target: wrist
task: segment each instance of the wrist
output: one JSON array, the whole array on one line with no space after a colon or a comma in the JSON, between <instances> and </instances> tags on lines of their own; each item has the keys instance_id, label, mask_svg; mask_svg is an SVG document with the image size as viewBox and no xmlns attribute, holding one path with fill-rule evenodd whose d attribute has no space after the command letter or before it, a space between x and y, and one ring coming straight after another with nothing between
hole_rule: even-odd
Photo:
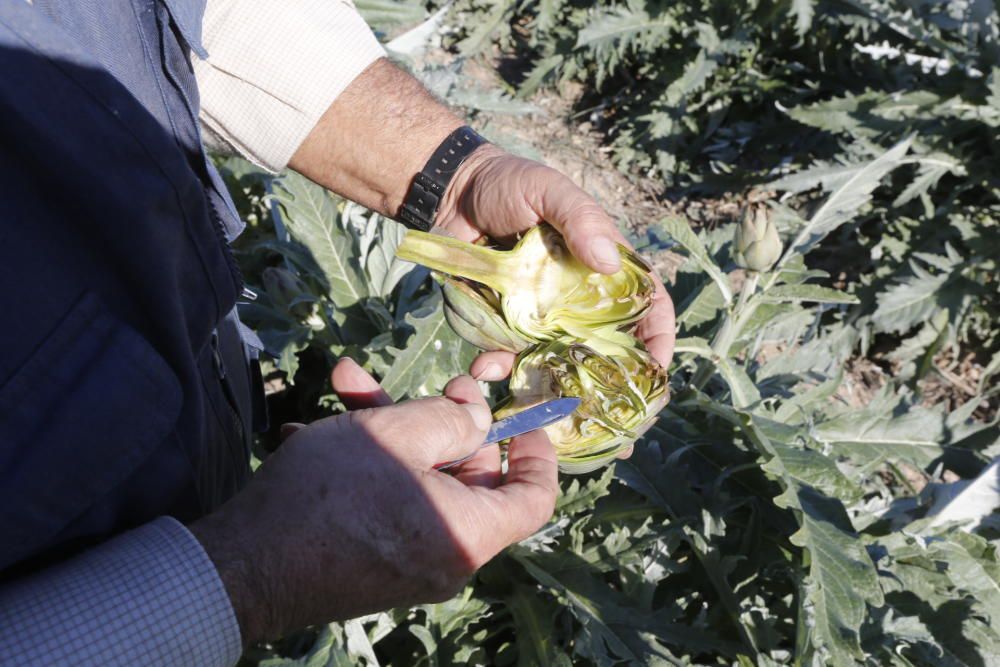
<instances>
[{"instance_id":1,"label":"wrist","mask_svg":"<svg viewBox=\"0 0 1000 667\"><path fill-rule=\"evenodd\" d=\"M265 573L254 559L256 555L254 551L243 548L233 531L228 530L223 519L215 515L210 515L186 526L199 542L213 564L225 588L238 623L244 648L258 642L278 636L281 625L272 615L273 606L267 602Z\"/></svg>"},{"instance_id":2,"label":"wrist","mask_svg":"<svg viewBox=\"0 0 1000 667\"><path fill-rule=\"evenodd\" d=\"M475 183L489 167L493 163L498 159L508 155L506 151L490 143L484 143L477 148L459 167L442 196L437 213L433 222L433 228L449 231L455 223L464 219L472 220L471 207L468 198L469 193L473 192Z\"/></svg>"},{"instance_id":3,"label":"wrist","mask_svg":"<svg viewBox=\"0 0 1000 667\"><path fill-rule=\"evenodd\" d=\"M469 126L464 126L457 128L441 141L427 160L415 173L403 202L395 217L408 227L426 232L434 226L438 215L441 210L444 196L454 180L459 170L480 147L488 142Z\"/></svg>"}]
</instances>

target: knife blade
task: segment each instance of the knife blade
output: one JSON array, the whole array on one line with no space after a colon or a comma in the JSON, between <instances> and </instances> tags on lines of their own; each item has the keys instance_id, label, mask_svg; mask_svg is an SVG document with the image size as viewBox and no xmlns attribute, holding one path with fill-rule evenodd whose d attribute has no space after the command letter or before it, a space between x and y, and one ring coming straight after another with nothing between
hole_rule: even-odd
<instances>
[{"instance_id":1,"label":"knife blade","mask_svg":"<svg viewBox=\"0 0 1000 667\"><path fill-rule=\"evenodd\" d=\"M537 405L495 422L488 431L486 438L480 448L494 444L518 435L539 429L557 422L573 413L582 401L578 398L558 398ZM435 465L435 470L443 470L470 460L478 451L460 459Z\"/></svg>"}]
</instances>

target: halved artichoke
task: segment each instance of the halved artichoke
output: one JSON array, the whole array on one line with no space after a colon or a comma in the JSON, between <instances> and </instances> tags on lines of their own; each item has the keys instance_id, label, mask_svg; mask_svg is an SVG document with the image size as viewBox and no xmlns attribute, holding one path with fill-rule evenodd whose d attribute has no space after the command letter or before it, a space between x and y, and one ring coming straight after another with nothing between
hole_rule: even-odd
<instances>
[{"instance_id":1,"label":"halved artichoke","mask_svg":"<svg viewBox=\"0 0 1000 667\"><path fill-rule=\"evenodd\" d=\"M452 286L463 293L454 302L467 298L477 301L477 308L487 303L515 335L530 342L544 342L565 336L586 339L598 328L627 326L642 317L650 306L654 288L649 266L636 254L623 246L619 246L623 269L612 275L600 274L589 269L572 255L559 232L545 224L530 228L511 251L496 250L438 235L410 230L395 252L399 258L425 265L439 272L468 279L489 287L500 296L492 296L475 285L464 287ZM469 321L459 306L459 319Z\"/></svg>"},{"instance_id":2,"label":"halved artichoke","mask_svg":"<svg viewBox=\"0 0 1000 667\"><path fill-rule=\"evenodd\" d=\"M626 450L651 426L669 398L667 371L656 363L638 340L620 333L612 339L594 337L585 342L568 339L556 340L521 353L517 359L510 380L510 398L495 411L495 418L500 419L547 400L559 397L579 397L583 401L573 415L545 429L556 450L561 470L566 473L579 474L592 471L606 464Z\"/></svg>"}]
</instances>

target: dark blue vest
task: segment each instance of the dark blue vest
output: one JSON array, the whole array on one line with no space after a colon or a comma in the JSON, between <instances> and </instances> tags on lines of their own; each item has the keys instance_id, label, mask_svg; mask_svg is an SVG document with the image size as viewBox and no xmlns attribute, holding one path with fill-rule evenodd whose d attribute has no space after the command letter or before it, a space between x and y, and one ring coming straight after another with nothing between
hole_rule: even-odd
<instances>
[{"instance_id":1,"label":"dark blue vest","mask_svg":"<svg viewBox=\"0 0 1000 667\"><path fill-rule=\"evenodd\" d=\"M204 0L7 0L0 0L0 574L29 569L166 513L186 522L211 510L236 491L249 477L246 401L246 365L231 313L243 285L226 240L240 232L235 210L202 148L197 120L198 98L189 52L200 52L200 29Z\"/></svg>"}]
</instances>

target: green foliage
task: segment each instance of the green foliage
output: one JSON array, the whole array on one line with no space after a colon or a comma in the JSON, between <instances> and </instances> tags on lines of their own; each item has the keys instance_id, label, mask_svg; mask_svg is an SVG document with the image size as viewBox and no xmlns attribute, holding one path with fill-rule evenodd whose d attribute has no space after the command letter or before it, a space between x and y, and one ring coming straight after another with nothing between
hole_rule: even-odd
<instances>
[{"instance_id":1,"label":"green foliage","mask_svg":"<svg viewBox=\"0 0 1000 667\"><path fill-rule=\"evenodd\" d=\"M851 235L837 234L835 244L850 244L855 252L846 272L861 303L853 315L861 341L891 333L892 361L901 367L903 379L918 380L931 369L930 358L943 350L972 345L987 359L1000 348L995 322L1000 316L997 258L1000 254L1000 17L996 4L974 0L932 2L858 0L731 3L718 0L686 0L682 2L549 0L505 5L503 20L491 26L496 42L528 64L516 90L523 96L570 79L586 84L579 106L606 135L620 168L663 178L672 194L728 191L763 186L788 194L797 209L810 210L818 192L862 199L866 205L848 219L841 213L861 203L830 198L790 243L802 252L848 221ZM460 28L476 26L480 49L491 43L482 37L483 0L457 0L451 18ZM832 242L824 255L837 255Z\"/></svg>"},{"instance_id":2,"label":"green foliage","mask_svg":"<svg viewBox=\"0 0 1000 667\"><path fill-rule=\"evenodd\" d=\"M998 258L1000 254L1000 29L995 2L882 0L759 2L541 0L537 2L455 1L456 47L468 55L497 42L529 63L520 94L571 79L586 84L581 105L604 130L620 166L660 176L680 195L757 187L782 195L769 203L786 252L770 271L734 278L731 225L694 231L681 217L667 217L649 231L686 257L670 287L679 327L670 403L627 461L585 477L565 479L555 515L537 534L497 556L456 599L331 625L252 656L267 665L859 665L990 665L1000 663L1000 567L996 539L998 424L971 418L1000 375ZM262 233L241 257L262 295L246 312L286 372L347 353L376 373L397 398L435 392L471 358L442 317L439 290L422 272L392 261L399 228L290 175L268 185L234 163L230 169L241 209L276 227L276 240ZM973 394L952 411L923 401L916 381L932 371L934 355L949 346L978 353L984 367ZM895 376L870 397L852 397L844 365L876 350ZM935 477L943 466L973 481L947 482ZM906 471L937 479L918 493Z\"/></svg>"},{"instance_id":3,"label":"green foliage","mask_svg":"<svg viewBox=\"0 0 1000 667\"><path fill-rule=\"evenodd\" d=\"M246 251L251 255L267 254L278 264L262 271L263 285L250 285L259 293L256 301L241 306L241 315L256 330L290 383L295 381L301 353L309 347L328 359L348 355L378 372L389 395L396 399L437 393L447 380L465 371L475 352L446 325L440 289L426 278L426 272L395 258L395 249L404 234L403 226L342 200L291 171L269 184L276 238L259 241ZM287 278L282 285L266 279L277 271Z\"/></svg>"},{"instance_id":4,"label":"green foliage","mask_svg":"<svg viewBox=\"0 0 1000 667\"><path fill-rule=\"evenodd\" d=\"M831 363L854 325L845 318L858 299L821 283L823 272L805 270L801 253L818 246L793 243L779 266L736 289L718 261L726 234L695 233L680 219L667 219L663 224L690 254L675 289L682 324L674 372L675 398L629 460L590 476L565 480L555 516L539 533L502 554L481 570L461 596L446 603L386 613L321 629L295 663L272 654L263 664L555 664L856 664L867 662L933 664L945 654L956 664L989 664L1000 643L989 621L1000 613L999 563L992 542L935 519L929 503L909 503L905 486L886 485L882 475L905 464L928 469L958 453L972 469L983 469L1000 443L1000 428L969 420L969 409L950 414L913 404L912 395L889 387L862 409L836 397L843 374ZM336 199L298 176L286 175L270 185L278 241L260 242L253 252L269 254L303 291L296 297L269 285L247 313L274 344L320 347L330 355L355 352L397 398L434 392L469 359L442 316L440 290L417 268L394 265L390 258L400 236L395 225ZM811 218L785 234L797 239L836 202L839 218L849 222L870 204L853 178L845 179ZM813 322L823 313L838 315L814 337L789 335L774 321L801 315ZM793 345L780 374L757 362L753 348L773 341ZM685 296L710 288L718 295L709 315L688 320ZM976 482L978 523L1000 502L988 482ZM281 321L302 336L279 336ZM949 488L942 498L964 493Z\"/></svg>"}]
</instances>

